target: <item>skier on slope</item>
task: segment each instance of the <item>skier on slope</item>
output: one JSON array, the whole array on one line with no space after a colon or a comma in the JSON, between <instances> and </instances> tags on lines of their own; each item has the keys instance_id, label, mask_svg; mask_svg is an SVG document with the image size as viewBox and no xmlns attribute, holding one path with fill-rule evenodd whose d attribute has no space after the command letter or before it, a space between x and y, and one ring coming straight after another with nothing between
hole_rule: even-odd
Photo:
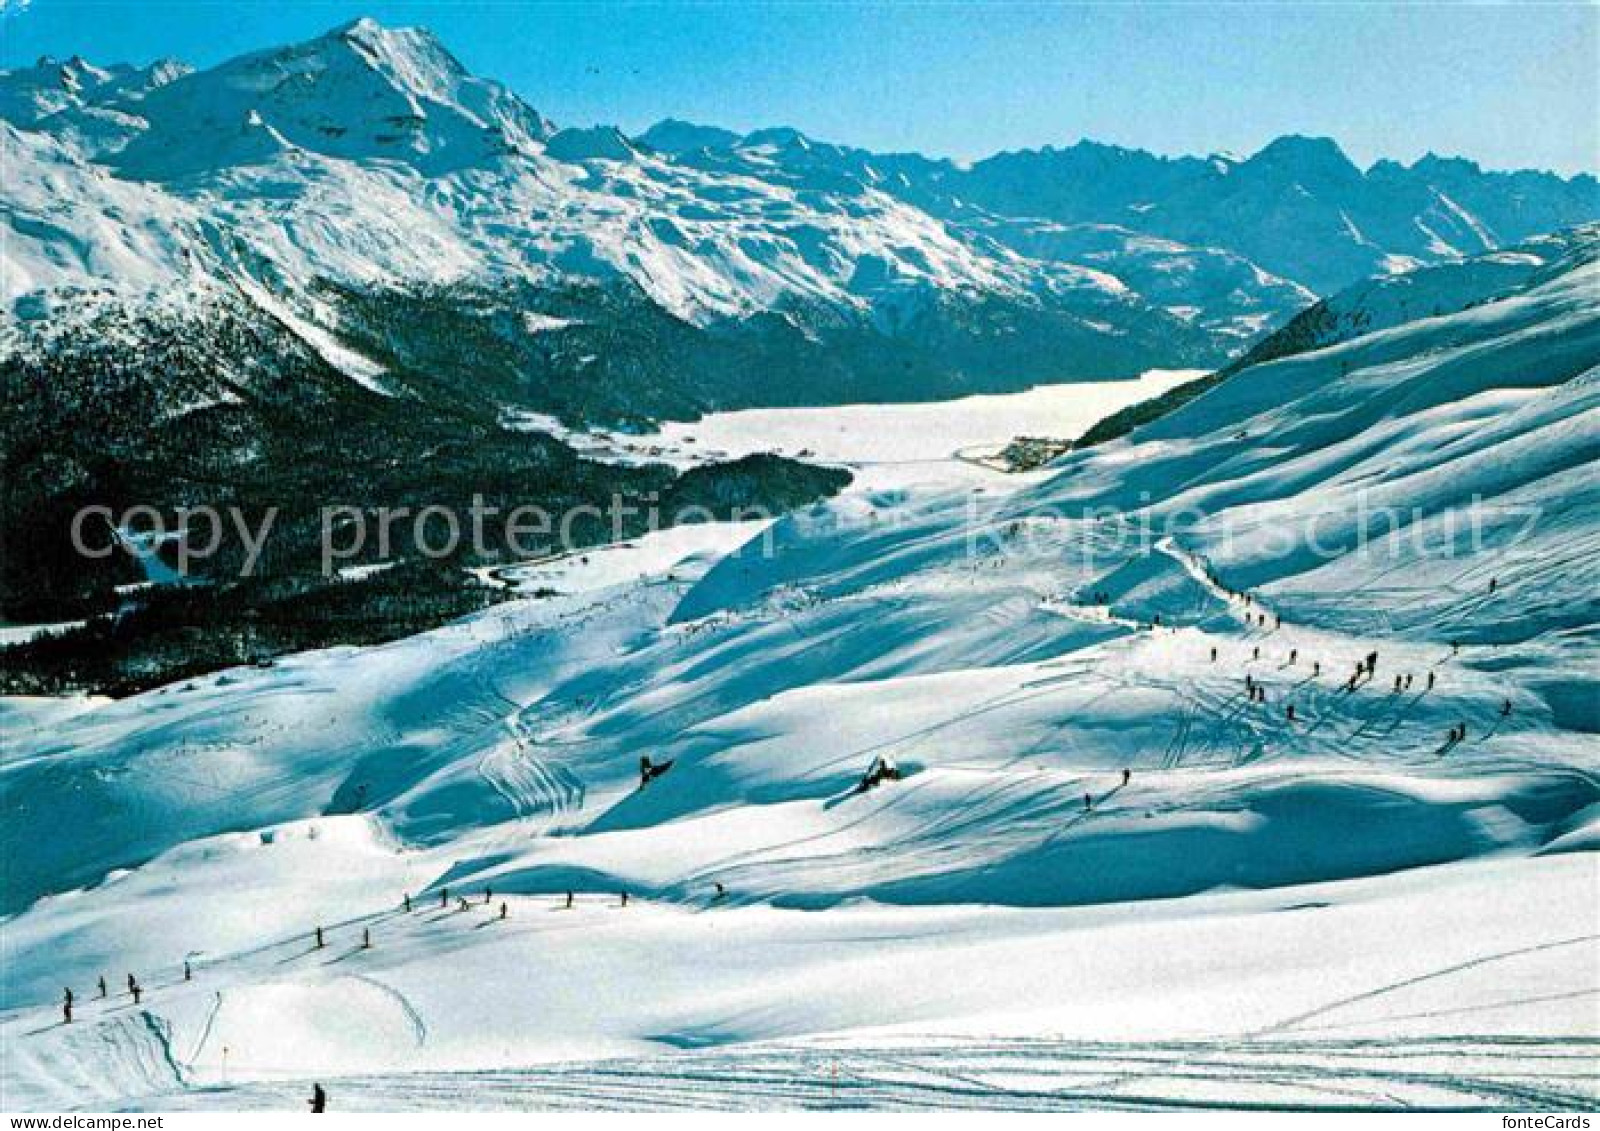
<instances>
[{"instance_id":1,"label":"skier on slope","mask_svg":"<svg viewBox=\"0 0 1600 1131\"><path fill-rule=\"evenodd\" d=\"M902 775L893 760L881 755L876 755L857 787L858 792L865 792L886 781L899 781Z\"/></svg>"},{"instance_id":2,"label":"skier on slope","mask_svg":"<svg viewBox=\"0 0 1600 1131\"><path fill-rule=\"evenodd\" d=\"M312 1113L326 1113L327 1095L320 1083L314 1083L312 1094L307 1103Z\"/></svg>"},{"instance_id":3,"label":"skier on slope","mask_svg":"<svg viewBox=\"0 0 1600 1131\"><path fill-rule=\"evenodd\" d=\"M98 977L98 983L99 997L104 1000L108 994L107 984L104 975Z\"/></svg>"}]
</instances>

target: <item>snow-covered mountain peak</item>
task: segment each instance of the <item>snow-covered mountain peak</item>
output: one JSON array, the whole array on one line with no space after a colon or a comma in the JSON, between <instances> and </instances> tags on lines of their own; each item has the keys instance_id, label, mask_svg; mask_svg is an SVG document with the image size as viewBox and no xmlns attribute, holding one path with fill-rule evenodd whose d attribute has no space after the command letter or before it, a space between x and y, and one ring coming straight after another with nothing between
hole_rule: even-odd
<instances>
[{"instance_id":1,"label":"snow-covered mountain peak","mask_svg":"<svg viewBox=\"0 0 1600 1131\"><path fill-rule=\"evenodd\" d=\"M806 152L813 148L813 143L803 132L791 127L769 127L749 133L742 140L742 146L747 149L790 150L800 152Z\"/></svg>"},{"instance_id":2,"label":"snow-covered mountain peak","mask_svg":"<svg viewBox=\"0 0 1600 1131\"><path fill-rule=\"evenodd\" d=\"M432 33L423 28L385 28L369 17L363 17L334 29L307 45L319 48L315 53L326 58L342 48L354 53L400 88L422 100L449 103L461 81L470 77L465 69ZM329 57L328 66L337 65Z\"/></svg>"},{"instance_id":3,"label":"snow-covered mountain peak","mask_svg":"<svg viewBox=\"0 0 1600 1131\"><path fill-rule=\"evenodd\" d=\"M734 131L668 117L658 122L637 137L638 142L658 152L670 154L690 153L699 150L728 150L737 145L742 138Z\"/></svg>"},{"instance_id":4,"label":"snow-covered mountain peak","mask_svg":"<svg viewBox=\"0 0 1600 1131\"><path fill-rule=\"evenodd\" d=\"M628 161L637 156L638 151L630 140L614 126L596 126L595 127L563 129L551 136L546 145L546 154L557 161L578 163L594 160Z\"/></svg>"},{"instance_id":5,"label":"snow-covered mountain peak","mask_svg":"<svg viewBox=\"0 0 1600 1131\"><path fill-rule=\"evenodd\" d=\"M144 101L139 110L149 124L148 132L127 146L118 162L126 173L146 179L165 180L214 171L221 164L211 142L216 131L228 132L254 114L298 148L350 160L400 160L430 174L478 163L508 152L530 152L551 135L551 124L502 85L470 75L430 32L417 28L389 29L364 18L302 43L250 54L166 84Z\"/></svg>"},{"instance_id":6,"label":"snow-covered mountain peak","mask_svg":"<svg viewBox=\"0 0 1600 1131\"><path fill-rule=\"evenodd\" d=\"M1318 183L1360 181L1361 171L1332 138L1298 135L1284 135L1267 144L1244 163L1247 168L1266 169L1299 179L1308 178Z\"/></svg>"}]
</instances>

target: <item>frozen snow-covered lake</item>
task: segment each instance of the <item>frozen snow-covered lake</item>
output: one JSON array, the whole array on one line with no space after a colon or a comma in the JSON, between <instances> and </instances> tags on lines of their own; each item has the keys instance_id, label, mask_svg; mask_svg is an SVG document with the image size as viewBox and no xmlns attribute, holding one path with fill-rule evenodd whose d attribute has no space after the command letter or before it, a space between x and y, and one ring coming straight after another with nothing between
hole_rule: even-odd
<instances>
[{"instance_id":1,"label":"frozen snow-covered lake","mask_svg":"<svg viewBox=\"0 0 1600 1131\"><path fill-rule=\"evenodd\" d=\"M860 470L861 484L874 488L989 478L983 471L956 458L957 453L997 449L1020 435L1074 439L1102 418L1126 406L1160 395L1171 387L1202 375L1198 370L1153 370L1132 381L1097 381L1039 386L1019 393L975 396L931 403L747 410L711 414L694 423L672 423L638 440L680 452L736 457L762 451L849 465Z\"/></svg>"},{"instance_id":2,"label":"frozen snow-covered lake","mask_svg":"<svg viewBox=\"0 0 1600 1131\"><path fill-rule=\"evenodd\" d=\"M1196 370L1153 370L1132 381L1087 382L1041 386L1023 392L930 403L749 410L711 414L692 424L672 423L655 433L626 437L573 433L548 417L524 418L523 425L551 430L594 459L649 458L681 465L767 452L850 467L854 477L846 495L910 488L931 489L979 483L995 490L1018 488L1048 472L1013 477L962 458L999 449L1020 434L1074 438L1104 416L1200 375ZM570 594L663 576L681 564L732 551L763 532L767 521L686 524L543 561L477 571L487 579L531 591L544 587Z\"/></svg>"},{"instance_id":3,"label":"frozen snow-covered lake","mask_svg":"<svg viewBox=\"0 0 1600 1131\"><path fill-rule=\"evenodd\" d=\"M637 434L574 431L545 414L519 413L507 416L506 426L552 433L592 459L625 462L657 461L682 466L767 452L849 466L857 473L857 490L974 482L993 478L993 474L958 457L994 452L1019 435L1074 439L1107 415L1202 375L1198 370L1150 370L1134 380L1090 381L1042 385L1020 392L923 403L739 410L709 414L694 423L670 422L657 431Z\"/></svg>"}]
</instances>

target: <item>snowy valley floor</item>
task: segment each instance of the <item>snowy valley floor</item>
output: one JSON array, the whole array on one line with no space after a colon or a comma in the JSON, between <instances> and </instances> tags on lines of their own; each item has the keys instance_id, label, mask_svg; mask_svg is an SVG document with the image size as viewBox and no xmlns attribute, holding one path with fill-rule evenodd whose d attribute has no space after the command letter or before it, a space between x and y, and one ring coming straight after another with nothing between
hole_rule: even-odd
<instances>
[{"instance_id":1,"label":"snowy valley floor","mask_svg":"<svg viewBox=\"0 0 1600 1131\"><path fill-rule=\"evenodd\" d=\"M1007 478L955 458L968 436L868 465L846 497L759 529L676 531L597 553L499 572L502 583L559 589L387 646L308 653L118 701L1 702L6 920L0 927L0 1105L9 1110L299 1108L314 1079L345 1109L505 1107L1592 1107L1600 1097L1600 806L1588 589L1596 507L1568 449L1593 439L1594 381L1522 392L1506 437L1466 428L1483 406L1457 388L1356 451L1325 435L1299 455L1221 396L1192 427L1033 475ZM1271 527L1276 498L1335 512L1341 482L1401 483L1424 506L1502 473L1463 446L1541 446L1523 483L1558 499L1532 542L1465 559L1381 561L1358 551L1270 576L1250 540L1226 545L1203 525L1129 549L1113 520L1077 515L1077 502L1130 503L1156 482ZM905 778L856 791L876 755L892 756ZM674 768L640 790L641 754ZM1377 675L1346 685L1355 662L1377 650ZM61 1024L61 986L76 990L77 1018ZM1217 578L1256 575L1248 601ZM1297 378L1313 398L1331 386L1315 371Z\"/></svg>"}]
</instances>

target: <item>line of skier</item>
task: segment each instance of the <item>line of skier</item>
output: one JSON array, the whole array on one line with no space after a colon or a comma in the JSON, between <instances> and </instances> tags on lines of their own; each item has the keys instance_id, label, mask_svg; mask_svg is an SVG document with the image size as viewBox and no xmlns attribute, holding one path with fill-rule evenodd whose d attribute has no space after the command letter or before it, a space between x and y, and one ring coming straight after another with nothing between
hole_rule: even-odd
<instances>
[{"instance_id":1,"label":"line of skier","mask_svg":"<svg viewBox=\"0 0 1600 1131\"><path fill-rule=\"evenodd\" d=\"M72 1024L75 1016L76 995L70 986L63 986L62 1006L63 1024ZM126 982L128 995L135 1006L141 1004L145 993L144 988L133 973L128 973ZM110 996L108 983L102 974L97 980L97 1000L109 1000ZM192 968L186 959L183 964L183 981L192 981Z\"/></svg>"},{"instance_id":2,"label":"line of skier","mask_svg":"<svg viewBox=\"0 0 1600 1131\"><path fill-rule=\"evenodd\" d=\"M61 1002L63 1024L74 1023L78 998L71 986L64 986ZM142 1004L146 990L135 974L129 973L126 982L128 995L135 1006ZM329 929L320 924L313 927L310 938L313 952L327 948L330 937ZM358 950L371 950L374 946L371 926L362 926ZM107 979L102 975L97 980L98 1000L110 999ZM496 919L503 922L509 918L509 902L502 898L496 910ZM450 889L445 885L439 889L439 909L450 907ZM182 962L182 981L193 982L194 972L190 959ZM401 904L403 912L410 913L418 906L409 893L404 893ZM487 906L494 902L493 888L486 887L477 906ZM469 911L474 904L465 896L458 896L456 906L459 911ZM618 907L629 907L631 897L627 889L618 892ZM564 909L571 910L575 907L575 893L569 890L564 893ZM720 900L726 897L726 890L720 882L714 885L714 899Z\"/></svg>"},{"instance_id":3,"label":"line of skier","mask_svg":"<svg viewBox=\"0 0 1600 1131\"><path fill-rule=\"evenodd\" d=\"M1269 612L1259 611L1253 593L1229 589L1209 567L1202 567L1201 573L1215 590L1245 606L1244 619L1248 626L1265 628L1269 622ZM1344 685L1346 693L1354 693L1362 684L1375 678L1380 653L1375 649L1358 662ZM1245 693L1247 702L1265 704L1267 700L1266 689L1251 673L1245 673ZM1397 694L1411 690L1417 677L1412 673L1396 673L1392 691ZM1459 721L1447 733L1446 749L1466 739L1467 724ZM1291 723L1298 721L1296 705L1291 702L1284 705L1285 719ZM1426 691L1435 690L1437 673L1430 671L1425 674ZM1299 648L1290 648L1286 666L1295 666L1299 659ZM1506 698L1500 708L1501 718L1512 714L1512 702ZM1109 603L1109 594L1097 591L1091 594L1096 603ZM1498 591L1498 578L1490 578L1486 591L1492 595ZM1312 678L1321 676L1321 660L1312 660ZM1213 644L1208 655L1211 663L1219 662L1219 649ZM1252 645L1251 660L1260 661L1262 657L1261 646ZM1281 628L1281 615L1271 612L1270 621L1273 628ZM1459 641L1450 641L1451 655L1459 655ZM1158 614L1153 622L1157 627L1162 623Z\"/></svg>"}]
</instances>

